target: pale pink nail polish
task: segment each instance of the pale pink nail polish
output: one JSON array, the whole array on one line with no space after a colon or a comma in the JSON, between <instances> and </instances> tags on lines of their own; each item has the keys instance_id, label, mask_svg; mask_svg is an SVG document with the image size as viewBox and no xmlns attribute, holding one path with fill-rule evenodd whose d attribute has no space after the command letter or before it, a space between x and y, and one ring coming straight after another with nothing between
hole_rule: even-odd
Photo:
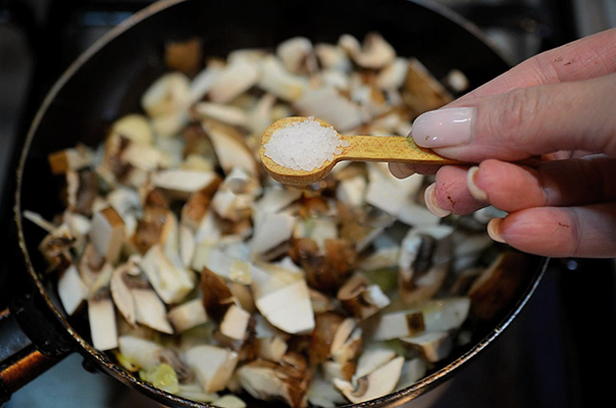
<instances>
[{"instance_id":1,"label":"pale pink nail polish","mask_svg":"<svg viewBox=\"0 0 616 408\"><path fill-rule=\"evenodd\" d=\"M501 233L501 228L502 218L492 218L488 223L487 228L487 232L490 238L495 241L501 243L506 243L506 242Z\"/></svg>"},{"instance_id":2,"label":"pale pink nail polish","mask_svg":"<svg viewBox=\"0 0 616 408\"><path fill-rule=\"evenodd\" d=\"M471 141L472 124L475 114L476 109L471 107L463 107L459 108L447 108L426 112L417 117L412 125L411 134L416 144L423 147L434 148L456 146L466 144Z\"/></svg>"},{"instance_id":3,"label":"pale pink nail polish","mask_svg":"<svg viewBox=\"0 0 616 408\"><path fill-rule=\"evenodd\" d=\"M477 186L475 179L476 174L479 170L479 167L473 166L468 170L467 175L467 187L472 196L479 201L485 202L489 201L486 192Z\"/></svg>"},{"instance_id":4,"label":"pale pink nail polish","mask_svg":"<svg viewBox=\"0 0 616 408\"><path fill-rule=\"evenodd\" d=\"M430 184L426 189L424 193L424 199L427 209L433 214L438 217L445 217L451 214L451 212L447 210L440 208L437 203L436 200L435 184Z\"/></svg>"}]
</instances>

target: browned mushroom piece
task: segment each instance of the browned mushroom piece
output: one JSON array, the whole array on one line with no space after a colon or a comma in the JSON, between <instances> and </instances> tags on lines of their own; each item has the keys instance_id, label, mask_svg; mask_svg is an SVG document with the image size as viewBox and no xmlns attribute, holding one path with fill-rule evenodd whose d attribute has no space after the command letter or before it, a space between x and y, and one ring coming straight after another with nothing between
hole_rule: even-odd
<instances>
[{"instance_id":1,"label":"browned mushroom piece","mask_svg":"<svg viewBox=\"0 0 616 408\"><path fill-rule=\"evenodd\" d=\"M528 270L529 260L528 256L518 252L508 251L499 255L492 263L477 279L468 291L468 295L471 299L471 306L472 314L482 319L489 319L495 316L504 306L508 304L515 295L519 287L524 281Z\"/></svg>"},{"instance_id":2,"label":"browned mushroom piece","mask_svg":"<svg viewBox=\"0 0 616 408\"><path fill-rule=\"evenodd\" d=\"M141 254L145 254L152 246L160 242L161 235L169 213L167 208L162 206L155 206L152 205L145 207L141 218L138 220L135 232L131 240L133 244ZM152 193L159 190L154 190L147 196L155 199L158 195L158 193Z\"/></svg>"},{"instance_id":3,"label":"browned mushroom piece","mask_svg":"<svg viewBox=\"0 0 616 408\"><path fill-rule=\"evenodd\" d=\"M340 237L354 244L355 249L359 252L369 246L376 237L395 222L395 217L377 209L355 208L348 206L341 202L337 202L337 211L340 221Z\"/></svg>"},{"instance_id":4,"label":"browned mushroom piece","mask_svg":"<svg viewBox=\"0 0 616 408\"><path fill-rule=\"evenodd\" d=\"M90 233L90 238L92 243L98 254L106 259L109 263L114 263L119 256L125 236L124 221L115 209L111 207L108 207L95 213L93 217Z\"/></svg>"},{"instance_id":5,"label":"browned mushroom piece","mask_svg":"<svg viewBox=\"0 0 616 408\"><path fill-rule=\"evenodd\" d=\"M181 219L183 224L194 230L198 228L210 205L212 198L219 187L222 180L219 177L217 180L209 184L202 189L192 193L182 208Z\"/></svg>"},{"instance_id":6,"label":"browned mushroom piece","mask_svg":"<svg viewBox=\"0 0 616 408\"><path fill-rule=\"evenodd\" d=\"M453 98L441 83L433 77L424 65L416 59L410 59L404 87L403 97L408 106L418 115L426 111L437 109L453 100Z\"/></svg>"},{"instance_id":7,"label":"browned mushroom piece","mask_svg":"<svg viewBox=\"0 0 616 408\"><path fill-rule=\"evenodd\" d=\"M223 278L205 267L204 267L201 273L201 283L202 301L205 309L208 315L218 322L222 320L228 310L234 303L234 299L231 291Z\"/></svg>"},{"instance_id":8,"label":"browned mushroom piece","mask_svg":"<svg viewBox=\"0 0 616 408\"><path fill-rule=\"evenodd\" d=\"M75 242L75 237L70 232L67 226L64 225L59 227L50 233L43 239L39 245L39 249L45 258L49 265L49 271L66 269L72 263L72 257L69 251Z\"/></svg>"},{"instance_id":9,"label":"browned mushroom piece","mask_svg":"<svg viewBox=\"0 0 616 408\"><path fill-rule=\"evenodd\" d=\"M326 312L324 313L320 313L315 316L315 327L311 336L311 341L309 349L309 360L312 365L320 364L330 357L331 353L331 347L338 327L345 319L343 315L331 312Z\"/></svg>"},{"instance_id":10,"label":"browned mushroom piece","mask_svg":"<svg viewBox=\"0 0 616 408\"><path fill-rule=\"evenodd\" d=\"M370 284L367 278L360 274L355 274L338 290L337 297L345 309L354 316L361 320L366 319L375 314L380 310L388 306L390 302L388 297L384 294L379 286L375 284Z\"/></svg>"},{"instance_id":11,"label":"browned mushroom piece","mask_svg":"<svg viewBox=\"0 0 616 408\"><path fill-rule=\"evenodd\" d=\"M165 44L165 53L164 57L166 66L172 70L177 70L188 75L194 75L199 68L202 58L202 49L201 40L195 37L181 41L170 41Z\"/></svg>"},{"instance_id":12,"label":"browned mushroom piece","mask_svg":"<svg viewBox=\"0 0 616 408\"><path fill-rule=\"evenodd\" d=\"M70 148L55 152L49 155L48 159L50 164L51 169L54 174L61 174L70 171L77 171L91 165L93 160L93 154L90 149L82 145L79 145L74 148Z\"/></svg>"},{"instance_id":13,"label":"browned mushroom piece","mask_svg":"<svg viewBox=\"0 0 616 408\"><path fill-rule=\"evenodd\" d=\"M385 395L393 391L399 379L404 361L404 357L397 357L373 371L369 374L357 379L355 386L349 382L338 379L333 380L336 386L347 398L351 403L359 403L372 400Z\"/></svg>"}]
</instances>

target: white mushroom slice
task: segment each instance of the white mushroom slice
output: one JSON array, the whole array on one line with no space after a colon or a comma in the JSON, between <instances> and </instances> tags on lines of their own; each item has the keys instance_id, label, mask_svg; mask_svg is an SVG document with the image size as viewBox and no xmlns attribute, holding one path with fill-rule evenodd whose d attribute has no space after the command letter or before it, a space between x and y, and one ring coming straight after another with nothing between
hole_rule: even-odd
<instances>
[{"instance_id":1,"label":"white mushroom slice","mask_svg":"<svg viewBox=\"0 0 616 408\"><path fill-rule=\"evenodd\" d=\"M440 217L436 216L424 207L414 203L409 202L401 207L397 215L398 220L410 226L418 227L435 226L439 224L441 219Z\"/></svg>"},{"instance_id":2,"label":"white mushroom slice","mask_svg":"<svg viewBox=\"0 0 616 408\"><path fill-rule=\"evenodd\" d=\"M216 181L217 177L216 172L205 172L175 169L174 169L172 170L165 170L155 173L152 178L152 182L154 186L175 192L182 193L193 193L205 188L212 183Z\"/></svg>"},{"instance_id":3,"label":"white mushroom slice","mask_svg":"<svg viewBox=\"0 0 616 408\"><path fill-rule=\"evenodd\" d=\"M382 36L376 33L370 33L365 36L363 46L360 50L359 44L355 38L347 34L341 36L339 42L340 46L346 50L357 64L364 68L377 69L384 67L395 59L396 55L392 46L384 40Z\"/></svg>"},{"instance_id":4,"label":"white mushroom slice","mask_svg":"<svg viewBox=\"0 0 616 408\"><path fill-rule=\"evenodd\" d=\"M270 187L272 188L266 188L262 198L254 204L255 219L255 223L258 223L260 218L267 213L276 213L284 209L301 197L302 193L301 190L298 190L286 188Z\"/></svg>"},{"instance_id":5,"label":"white mushroom slice","mask_svg":"<svg viewBox=\"0 0 616 408\"><path fill-rule=\"evenodd\" d=\"M408 66L408 61L403 58L396 58L395 60L381 70L378 75L376 82L379 87L384 90L400 88L403 84L407 74Z\"/></svg>"},{"instance_id":6,"label":"white mushroom slice","mask_svg":"<svg viewBox=\"0 0 616 408\"><path fill-rule=\"evenodd\" d=\"M176 72L163 75L153 83L143 95L141 101L142 106L149 116L153 118L174 115L188 107L190 102L190 96L189 81L186 75Z\"/></svg>"},{"instance_id":7,"label":"white mushroom slice","mask_svg":"<svg viewBox=\"0 0 616 408\"><path fill-rule=\"evenodd\" d=\"M256 83L259 77L259 72L258 63L242 58L236 58L227 65L217 77L210 89L208 95L211 100L216 103L226 103L250 88Z\"/></svg>"},{"instance_id":8,"label":"white mushroom slice","mask_svg":"<svg viewBox=\"0 0 616 408\"><path fill-rule=\"evenodd\" d=\"M317 77L319 81L320 85L333 88L339 90L348 90L350 86L350 81L348 76L345 72L338 70L332 69L321 71Z\"/></svg>"},{"instance_id":9,"label":"white mushroom slice","mask_svg":"<svg viewBox=\"0 0 616 408\"><path fill-rule=\"evenodd\" d=\"M134 325L136 321L136 310L134 298L130 288L129 288L124 280L124 276L127 271L128 265L124 264L115 269L112 274L110 282L110 289L112 298L119 311L129 324Z\"/></svg>"},{"instance_id":10,"label":"white mushroom slice","mask_svg":"<svg viewBox=\"0 0 616 408\"><path fill-rule=\"evenodd\" d=\"M375 399L385 395L393 391L400 377L401 371L404 361L404 357L397 357L372 372L366 376L357 379L357 385L355 386L348 382L338 379L334 379L334 384L344 395L348 399L353 403L359 403Z\"/></svg>"},{"instance_id":11,"label":"white mushroom slice","mask_svg":"<svg viewBox=\"0 0 616 408\"><path fill-rule=\"evenodd\" d=\"M204 267L206 267L218 275L225 277L228 277L233 261L230 257L225 254L219 247L210 243L205 242L200 244L196 247L192 262L192 269L199 271L202 271Z\"/></svg>"},{"instance_id":12,"label":"white mushroom slice","mask_svg":"<svg viewBox=\"0 0 616 408\"><path fill-rule=\"evenodd\" d=\"M353 315L360 319L366 319L379 311L389 305L390 301L388 297L384 294L378 285L374 284L370 285L367 279L363 275L357 274L352 277L338 290L337 297L340 301L343 307Z\"/></svg>"},{"instance_id":13,"label":"white mushroom slice","mask_svg":"<svg viewBox=\"0 0 616 408\"><path fill-rule=\"evenodd\" d=\"M403 365L400 378L396 388L398 390L409 387L419 380L425 376L427 369L426 364L424 360L420 358L413 358L413 359L405 361L404 365Z\"/></svg>"},{"instance_id":14,"label":"white mushroom slice","mask_svg":"<svg viewBox=\"0 0 616 408\"><path fill-rule=\"evenodd\" d=\"M182 264L185 268L189 268L191 264L195 250L195 241L193 233L189 228L183 225L180 225L178 230L179 234L178 236L179 240L179 254Z\"/></svg>"},{"instance_id":15,"label":"white mushroom slice","mask_svg":"<svg viewBox=\"0 0 616 408\"><path fill-rule=\"evenodd\" d=\"M198 74L195 77L190 84L190 103L193 104L201 99L209 92L211 88L218 79L219 75L223 71L224 65L216 61L208 63L206 67Z\"/></svg>"},{"instance_id":16,"label":"white mushroom slice","mask_svg":"<svg viewBox=\"0 0 616 408\"><path fill-rule=\"evenodd\" d=\"M78 147L66 149L50 154L48 158L52 172L55 174L61 174L70 171L77 171L91 165L93 160L93 154L89 149L83 146L78 146Z\"/></svg>"},{"instance_id":17,"label":"white mushroom slice","mask_svg":"<svg viewBox=\"0 0 616 408\"><path fill-rule=\"evenodd\" d=\"M265 93L258 101L250 112L248 112L246 120L246 127L255 135L261 135L265 130L273 121L272 116L273 107L276 100L276 98L273 94Z\"/></svg>"},{"instance_id":18,"label":"white mushroom slice","mask_svg":"<svg viewBox=\"0 0 616 408\"><path fill-rule=\"evenodd\" d=\"M445 358L450 354L453 345L451 337L447 332L437 332L426 333L416 336L410 337L406 337L399 339L403 342L411 345L419 350L428 362L438 362Z\"/></svg>"},{"instance_id":19,"label":"white mushroom slice","mask_svg":"<svg viewBox=\"0 0 616 408\"><path fill-rule=\"evenodd\" d=\"M205 102L195 104L194 109L199 118L208 118L215 119L228 124L236 126L245 126L247 123L247 115L244 110L234 106Z\"/></svg>"},{"instance_id":20,"label":"white mushroom slice","mask_svg":"<svg viewBox=\"0 0 616 408\"><path fill-rule=\"evenodd\" d=\"M90 233L90 238L92 243L98 254L106 259L109 263L114 263L119 256L125 237L124 223L121 217L113 207L108 207L95 213L93 217Z\"/></svg>"},{"instance_id":21,"label":"white mushroom slice","mask_svg":"<svg viewBox=\"0 0 616 408\"><path fill-rule=\"evenodd\" d=\"M338 392L331 381L328 381L318 374L311 382L307 392L308 400L312 405L325 408L333 408L346 402L345 398Z\"/></svg>"},{"instance_id":22,"label":"white mushroom slice","mask_svg":"<svg viewBox=\"0 0 616 408\"><path fill-rule=\"evenodd\" d=\"M390 349L379 347L375 347L365 350L359 357L356 370L353 376L353 383L355 384L359 378L369 374L378 368L382 366L396 357L396 353Z\"/></svg>"},{"instance_id":23,"label":"white mushroom slice","mask_svg":"<svg viewBox=\"0 0 616 408\"><path fill-rule=\"evenodd\" d=\"M311 41L304 37L294 37L280 43L276 49L276 53L288 71L295 73L312 72L317 69L316 61Z\"/></svg>"},{"instance_id":24,"label":"white mushroom slice","mask_svg":"<svg viewBox=\"0 0 616 408\"><path fill-rule=\"evenodd\" d=\"M136 306L136 321L139 323L161 332L169 334L173 334L173 330L167 318L165 306L156 294L155 292L149 289L134 288L130 290Z\"/></svg>"},{"instance_id":25,"label":"white mushroom slice","mask_svg":"<svg viewBox=\"0 0 616 408\"><path fill-rule=\"evenodd\" d=\"M147 145L152 143L153 135L152 130L148 121L147 118L139 114L131 114L124 116L114 122L111 129L111 135L116 135L130 140L135 143L140 144Z\"/></svg>"},{"instance_id":26,"label":"white mushroom slice","mask_svg":"<svg viewBox=\"0 0 616 408\"><path fill-rule=\"evenodd\" d=\"M120 353L128 360L133 363L146 370L152 369L160 364L160 356L163 351L163 347L154 342L130 335L121 335L118 340Z\"/></svg>"},{"instance_id":27,"label":"white mushroom slice","mask_svg":"<svg viewBox=\"0 0 616 408\"><path fill-rule=\"evenodd\" d=\"M295 101L294 106L302 115L318 117L330 123L339 131L343 132L354 128L358 126L363 122L364 118L362 110L359 106L343 96L339 92L332 88L307 89L303 96Z\"/></svg>"},{"instance_id":28,"label":"white mushroom slice","mask_svg":"<svg viewBox=\"0 0 616 408\"><path fill-rule=\"evenodd\" d=\"M246 403L238 397L234 395L229 394L222 397L213 401L212 404L213 406L221 408L246 408Z\"/></svg>"},{"instance_id":29,"label":"white mushroom slice","mask_svg":"<svg viewBox=\"0 0 616 408\"><path fill-rule=\"evenodd\" d=\"M250 318L250 314L237 305L231 305L225 314L220 324L220 329L221 333L230 338L236 340L243 340L246 336L247 329Z\"/></svg>"},{"instance_id":30,"label":"white mushroom slice","mask_svg":"<svg viewBox=\"0 0 616 408\"><path fill-rule=\"evenodd\" d=\"M312 308L315 314L321 313L334 310L337 306L334 299L319 292L313 289L309 289Z\"/></svg>"},{"instance_id":31,"label":"white mushroom slice","mask_svg":"<svg viewBox=\"0 0 616 408\"><path fill-rule=\"evenodd\" d=\"M289 406L296 407L305 406L305 393L308 385L305 376L300 374L301 377L294 376L288 372L289 368L267 361L261 360L257 360L238 368L237 375L240 384L243 389L255 398L263 400L280 399L284 400ZM293 371L299 371L294 366Z\"/></svg>"},{"instance_id":32,"label":"white mushroom slice","mask_svg":"<svg viewBox=\"0 0 616 408\"><path fill-rule=\"evenodd\" d=\"M167 317L177 332L181 332L202 324L208 321L208 318L201 299L197 298L175 307L168 312Z\"/></svg>"},{"instance_id":33,"label":"white mushroom slice","mask_svg":"<svg viewBox=\"0 0 616 408\"><path fill-rule=\"evenodd\" d=\"M66 211L63 216L64 223L68 228L71 235L76 238L75 248L82 248L85 246L88 235L91 228L91 223L88 217L82 215L77 213L73 213L69 211Z\"/></svg>"},{"instance_id":34,"label":"white mushroom slice","mask_svg":"<svg viewBox=\"0 0 616 408\"><path fill-rule=\"evenodd\" d=\"M336 198L340 201L352 206L358 207L364 204L367 184L365 178L361 175L360 175L342 180L338 185L336 192Z\"/></svg>"},{"instance_id":35,"label":"white mushroom slice","mask_svg":"<svg viewBox=\"0 0 616 408\"><path fill-rule=\"evenodd\" d=\"M291 237L296 220L296 217L283 213L268 213L263 215L255 227L255 231L251 243L251 249L254 254L261 254L273 248L286 241Z\"/></svg>"},{"instance_id":36,"label":"white mushroom slice","mask_svg":"<svg viewBox=\"0 0 616 408\"><path fill-rule=\"evenodd\" d=\"M151 122L154 133L158 136L157 143L158 145L158 140L167 139L175 140L172 136L177 136L181 129L187 124L189 117L187 111L181 110L176 113L152 118Z\"/></svg>"},{"instance_id":37,"label":"white mushroom slice","mask_svg":"<svg viewBox=\"0 0 616 408\"><path fill-rule=\"evenodd\" d=\"M324 43L320 43L315 46L315 52L323 69L331 70L348 71L352 68L351 63L344 49L334 45Z\"/></svg>"},{"instance_id":38,"label":"white mushroom slice","mask_svg":"<svg viewBox=\"0 0 616 408\"><path fill-rule=\"evenodd\" d=\"M415 174L403 180L400 180L390 175L388 171L380 166L372 163L368 165L369 181L368 188L366 194L366 202L392 215L397 216L405 205L409 203L411 196L414 196L421 186L423 179L423 175Z\"/></svg>"},{"instance_id":39,"label":"white mushroom slice","mask_svg":"<svg viewBox=\"0 0 616 408\"><path fill-rule=\"evenodd\" d=\"M133 213L141 211L141 200L138 192L129 188L117 188L107 195L106 199L110 206L114 208L121 217L127 214Z\"/></svg>"},{"instance_id":40,"label":"white mushroom slice","mask_svg":"<svg viewBox=\"0 0 616 408\"><path fill-rule=\"evenodd\" d=\"M63 306L68 315L72 315L86 298L88 295L88 290L86 286L82 281L76 267L74 265L70 265L61 275L58 282L58 293Z\"/></svg>"},{"instance_id":41,"label":"white mushroom slice","mask_svg":"<svg viewBox=\"0 0 616 408\"><path fill-rule=\"evenodd\" d=\"M39 214L25 209L22 213L22 216L48 232L51 233L58 227L46 220ZM70 225L69 228L70 230Z\"/></svg>"},{"instance_id":42,"label":"white mushroom slice","mask_svg":"<svg viewBox=\"0 0 616 408\"><path fill-rule=\"evenodd\" d=\"M278 362L284 355L287 351L288 347L286 342L282 336L278 335L273 335L275 336L264 338L256 338L257 346L257 354L259 357L269 361Z\"/></svg>"},{"instance_id":43,"label":"white mushroom slice","mask_svg":"<svg viewBox=\"0 0 616 408\"><path fill-rule=\"evenodd\" d=\"M351 318L347 318L340 324L336 330L335 334L330 347L330 354L334 355L338 353L343 346L348 340L356 326L357 323L355 319Z\"/></svg>"},{"instance_id":44,"label":"white mushroom slice","mask_svg":"<svg viewBox=\"0 0 616 408\"><path fill-rule=\"evenodd\" d=\"M397 312L384 314L379 316L379 319L374 331L373 336L375 340L386 340L411 336L421 333L425 330L425 326L423 313L419 310L410 310L408 311Z\"/></svg>"},{"instance_id":45,"label":"white mushroom slice","mask_svg":"<svg viewBox=\"0 0 616 408\"><path fill-rule=\"evenodd\" d=\"M416 59L412 58L409 62L406 80L405 81L405 91L403 95L405 102L418 114L430 110L436 109L453 100L452 96L450 95L440 82L435 79L424 65Z\"/></svg>"},{"instance_id":46,"label":"white mushroom slice","mask_svg":"<svg viewBox=\"0 0 616 408\"><path fill-rule=\"evenodd\" d=\"M223 390L231 377L238 361L238 356L235 352L222 348L206 345L202 345L191 348L185 352L184 359L189 366L193 369L204 391L208 393Z\"/></svg>"},{"instance_id":47,"label":"white mushroom slice","mask_svg":"<svg viewBox=\"0 0 616 408\"><path fill-rule=\"evenodd\" d=\"M214 214L212 210L207 210L200 223L195 236L195 242L200 245L204 244L209 245L213 243L218 242L222 234L222 232L219 226ZM196 255L197 249L195 249L195 253L192 258L195 259ZM196 268L192 268L194 269L201 270Z\"/></svg>"},{"instance_id":48,"label":"white mushroom slice","mask_svg":"<svg viewBox=\"0 0 616 408\"><path fill-rule=\"evenodd\" d=\"M164 164L164 156L157 148L147 144L137 143L130 143L122 152L121 159L138 169L145 171L153 171Z\"/></svg>"},{"instance_id":49,"label":"white mushroom slice","mask_svg":"<svg viewBox=\"0 0 616 408\"><path fill-rule=\"evenodd\" d=\"M308 288L302 276L294 272L285 274L284 278L280 278L284 273L270 274L253 266L253 292L255 296L255 305L262 315L274 326L288 333L294 334L305 333L313 329L315 324Z\"/></svg>"},{"instance_id":50,"label":"white mushroom slice","mask_svg":"<svg viewBox=\"0 0 616 408\"><path fill-rule=\"evenodd\" d=\"M169 304L177 302L183 299L186 295L194 286L193 277L189 271L173 264L163 253L159 245L153 245L148 251L142 260L141 266L151 284L157 293L165 303Z\"/></svg>"},{"instance_id":51,"label":"white mushroom slice","mask_svg":"<svg viewBox=\"0 0 616 408\"><path fill-rule=\"evenodd\" d=\"M203 121L202 124L212 143L218 159L223 170L228 174L235 168L241 168L251 175L257 175L258 171L255 159L252 153L244 143L241 135L235 129L210 121Z\"/></svg>"},{"instance_id":52,"label":"white mushroom slice","mask_svg":"<svg viewBox=\"0 0 616 408\"><path fill-rule=\"evenodd\" d=\"M92 341L94 348L103 351L116 348L118 344L117 332L114 307L111 299L107 296L102 296L98 295L88 300L88 316Z\"/></svg>"},{"instance_id":53,"label":"white mushroom slice","mask_svg":"<svg viewBox=\"0 0 616 408\"><path fill-rule=\"evenodd\" d=\"M295 75L286 70L280 61L272 55L264 58L261 64L261 76L258 83L260 88L286 101L294 101L301 97L308 87L308 83L307 79L301 76Z\"/></svg>"},{"instance_id":54,"label":"white mushroom slice","mask_svg":"<svg viewBox=\"0 0 616 408\"><path fill-rule=\"evenodd\" d=\"M456 92L462 92L468 89L470 84L468 79L463 72L457 69L451 69L448 73L444 80L447 85Z\"/></svg>"}]
</instances>

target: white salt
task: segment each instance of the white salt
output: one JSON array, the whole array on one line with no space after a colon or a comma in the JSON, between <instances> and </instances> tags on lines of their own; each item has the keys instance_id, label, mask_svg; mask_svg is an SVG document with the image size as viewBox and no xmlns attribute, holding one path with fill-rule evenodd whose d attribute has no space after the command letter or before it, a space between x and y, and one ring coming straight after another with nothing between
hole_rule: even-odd
<instances>
[{"instance_id":1,"label":"white salt","mask_svg":"<svg viewBox=\"0 0 616 408\"><path fill-rule=\"evenodd\" d=\"M265 155L281 166L292 169L309 171L320 167L333 159L335 155L341 153L341 148L346 147L349 143L341 140L336 131L330 127L325 127L311 117L306 120L299 122L295 122L291 125L277 130L272 134L270 139L264 146Z\"/></svg>"}]
</instances>

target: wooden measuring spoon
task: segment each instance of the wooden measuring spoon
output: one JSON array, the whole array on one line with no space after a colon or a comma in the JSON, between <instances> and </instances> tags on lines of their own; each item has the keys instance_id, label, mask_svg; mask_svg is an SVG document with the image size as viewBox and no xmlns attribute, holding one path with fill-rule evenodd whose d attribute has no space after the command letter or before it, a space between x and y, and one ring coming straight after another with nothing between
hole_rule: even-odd
<instances>
[{"instance_id":1,"label":"wooden measuring spoon","mask_svg":"<svg viewBox=\"0 0 616 408\"><path fill-rule=\"evenodd\" d=\"M317 181L325 177L337 162L344 160L367 161L394 162L429 164L456 164L460 162L442 157L428 149L421 148L415 144L411 138L395 136L367 136L341 135L336 131L341 140L348 142L348 146L341 148L341 152L331 160L324 163L319 167L308 171L284 167L265 155L265 146L269 141L273 133L295 123L310 120L318 121L323 127L329 127L335 130L331 124L317 118L311 119L304 117L288 117L279 120L270 125L263 133L259 153L261 161L272 177L284 184L297 185L306 185Z\"/></svg>"}]
</instances>

